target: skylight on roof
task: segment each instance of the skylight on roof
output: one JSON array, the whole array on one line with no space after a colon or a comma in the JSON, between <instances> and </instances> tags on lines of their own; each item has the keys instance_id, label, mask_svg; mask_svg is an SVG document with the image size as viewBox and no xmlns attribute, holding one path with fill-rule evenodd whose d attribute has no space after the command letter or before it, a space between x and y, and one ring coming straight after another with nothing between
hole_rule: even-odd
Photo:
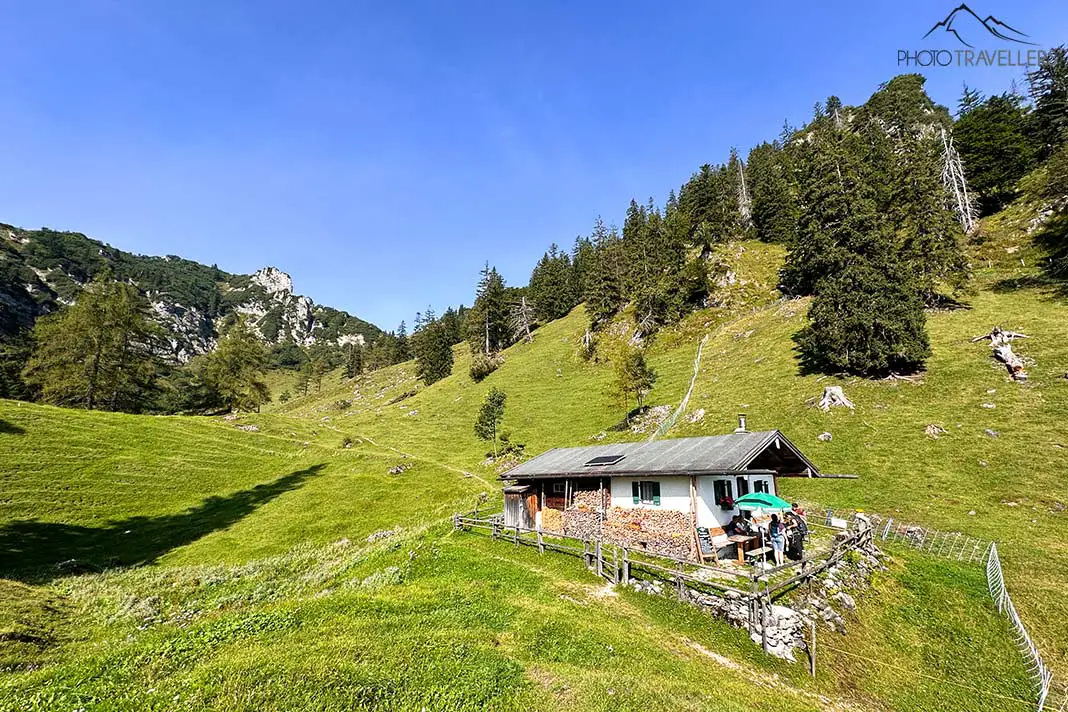
<instances>
[{"instance_id":1,"label":"skylight on roof","mask_svg":"<svg viewBox=\"0 0 1068 712\"><path fill-rule=\"evenodd\" d=\"M609 455L607 456L598 456L583 464L584 467L601 467L615 464L624 459L625 455Z\"/></svg>"}]
</instances>

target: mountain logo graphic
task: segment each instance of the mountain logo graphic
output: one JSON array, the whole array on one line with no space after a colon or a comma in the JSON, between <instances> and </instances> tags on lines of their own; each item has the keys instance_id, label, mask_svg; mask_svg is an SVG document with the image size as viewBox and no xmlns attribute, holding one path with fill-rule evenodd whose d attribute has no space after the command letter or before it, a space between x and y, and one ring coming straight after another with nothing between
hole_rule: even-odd
<instances>
[{"instance_id":1,"label":"mountain logo graphic","mask_svg":"<svg viewBox=\"0 0 1068 712\"><path fill-rule=\"evenodd\" d=\"M939 30L952 34L959 42L968 47L974 47L965 38L973 39L977 35L982 36L980 27L991 35L1002 40L1030 45L1036 45L1036 43L1028 41L1028 35L1003 22L992 15L988 15L985 19L981 18L966 4L962 4L954 9L942 20L938 22L925 34L924 39Z\"/></svg>"}]
</instances>

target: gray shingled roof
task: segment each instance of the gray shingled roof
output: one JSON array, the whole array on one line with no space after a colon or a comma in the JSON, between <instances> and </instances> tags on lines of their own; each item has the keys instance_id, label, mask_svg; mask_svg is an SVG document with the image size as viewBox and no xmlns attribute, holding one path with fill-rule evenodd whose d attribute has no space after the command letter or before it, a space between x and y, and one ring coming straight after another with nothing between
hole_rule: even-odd
<instances>
[{"instance_id":1,"label":"gray shingled roof","mask_svg":"<svg viewBox=\"0 0 1068 712\"><path fill-rule=\"evenodd\" d=\"M802 460L811 465L797 449L777 430L760 432L733 433L725 435L669 439L650 442L639 442L552 449L505 472L500 478L508 480L556 476L611 476L641 474L706 474L731 473L743 470L762 452L778 438L782 445L794 451ZM592 458L624 455L619 462L612 465L585 467Z\"/></svg>"}]
</instances>

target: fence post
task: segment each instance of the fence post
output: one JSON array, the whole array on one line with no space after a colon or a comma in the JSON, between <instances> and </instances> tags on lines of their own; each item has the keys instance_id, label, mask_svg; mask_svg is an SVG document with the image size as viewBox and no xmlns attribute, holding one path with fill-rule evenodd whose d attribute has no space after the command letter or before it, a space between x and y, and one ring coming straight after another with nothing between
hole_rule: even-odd
<instances>
[{"instance_id":1,"label":"fence post","mask_svg":"<svg viewBox=\"0 0 1068 712\"><path fill-rule=\"evenodd\" d=\"M498 525L495 519L491 523L491 538L495 540L498 538Z\"/></svg>"},{"instance_id":2,"label":"fence post","mask_svg":"<svg viewBox=\"0 0 1068 712\"><path fill-rule=\"evenodd\" d=\"M893 520L890 516L887 520L881 536L881 540L885 541L890 530Z\"/></svg>"},{"instance_id":3,"label":"fence post","mask_svg":"<svg viewBox=\"0 0 1068 712\"><path fill-rule=\"evenodd\" d=\"M613 547L613 583L618 585L620 582L620 552L618 547Z\"/></svg>"},{"instance_id":4,"label":"fence post","mask_svg":"<svg viewBox=\"0 0 1068 712\"><path fill-rule=\"evenodd\" d=\"M599 539L595 541L596 570L597 576L603 576L603 567L604 563L603 558L602 543Z\"/></svg>"},{"instance_id":5,"label":"fence post","mask_svg":"<svg viewBox=\"0 0 1068 712\"><path fill-rule=\"evenodd\" d=\"M588 540L583 540L583 561L586 568L591 568L590 557L590 548Z\"/></svg>"},{"instance_id":6,"label":"fence post","mask_svg":"<svg viewBox=\"0 0 1068 712\"><path fill-rule=\"evenodd\" d=\"M460 518L461 515L457 512L454 512L453 517L453 522L454 530L460 530L461 527Z\"/></svg>"},{"instance_id":7,"label":"fence post","mask_svg":"<svg viewBox=\"0 0 1068 712\"><path fill-rule=\"evenodd\" d=\"M676 566L676 583L679 601L685 601L685 586L683 578L682 563L677 561Z\"/></svg>"},{"instance_id":8,"label":"fence post","mask_svg":"<svg viewBox=\"0 0 1068 712\"><path fill-rule=\"evenodd\" d=\"M537 544L539 553L544 553L545 550L544 545L542 532L539 528L537 531Z\"/></svg>"},{"instance_id":9,"label":"fence post","mask_svg":"<svg viewBox=\"0 0 1068 712\"><path fill-rule=\"evenodd\" d=\"M815 678L816 672L816 623L814 618L810 621L811 631L811 640L809 654L810 652L810 675Z\"/></svg>"},{"instance_id":10,"label":"fence post","mask_svg":"<svg viewBox=\"0 0 1068 712\"><path fill-rule=\"evenodd\" d=\"M630 577L630 570L629 549L624 545L622 554L623 558L623 581L625 585L629 585Z\"/></svg>"},{"instance_id":11,"label":"fence post","mask_svg":"<svg viewBox=\"0 0 1068 712\"><path fill-rule=\"evenodd\" d=\"M762 648L766 654L768 651L767 628L767 620L768 612L763 600L760 601L761 615L761 634Z\"/></svg>"},{"instance_id":12,"label":"fence post","mask_svg":"<svg viewBox=\"0 0 1068 712\"><path fill-rule=\"evenodd\" d=\"M756 605L758 585L755 577L754 576L752 586L752 594L749 601L749 631L751 636L755 632L756 610Z\"/></svg>"},{"instance_id":13,"label":"fence post","mask_svg":"<svg viewBox=\"0 0 1068 712\"><path fill-rule=\"evenodd\" d=\"M516 524L514 530L514 542L516 549L519 546L520 528L519 524Z\"/></svg>"}]
</instances>

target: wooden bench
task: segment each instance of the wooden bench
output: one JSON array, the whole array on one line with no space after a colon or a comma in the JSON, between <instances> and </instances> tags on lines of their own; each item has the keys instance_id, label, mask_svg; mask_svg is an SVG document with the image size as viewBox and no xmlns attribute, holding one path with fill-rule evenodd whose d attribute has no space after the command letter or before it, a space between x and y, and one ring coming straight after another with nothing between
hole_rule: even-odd
<instances>
[{"instance_id":1,"label":"wooden bench","mask_svg":"<svg viewBox=\"0 0 1068 712\"><path fill-rule=\"evenodd\" d=\"M750 550L745 552L745 557L751 557L756 558L763 554L772 552L772 548L767 546L766 546Z\"/></svg>"}]
</instances>

